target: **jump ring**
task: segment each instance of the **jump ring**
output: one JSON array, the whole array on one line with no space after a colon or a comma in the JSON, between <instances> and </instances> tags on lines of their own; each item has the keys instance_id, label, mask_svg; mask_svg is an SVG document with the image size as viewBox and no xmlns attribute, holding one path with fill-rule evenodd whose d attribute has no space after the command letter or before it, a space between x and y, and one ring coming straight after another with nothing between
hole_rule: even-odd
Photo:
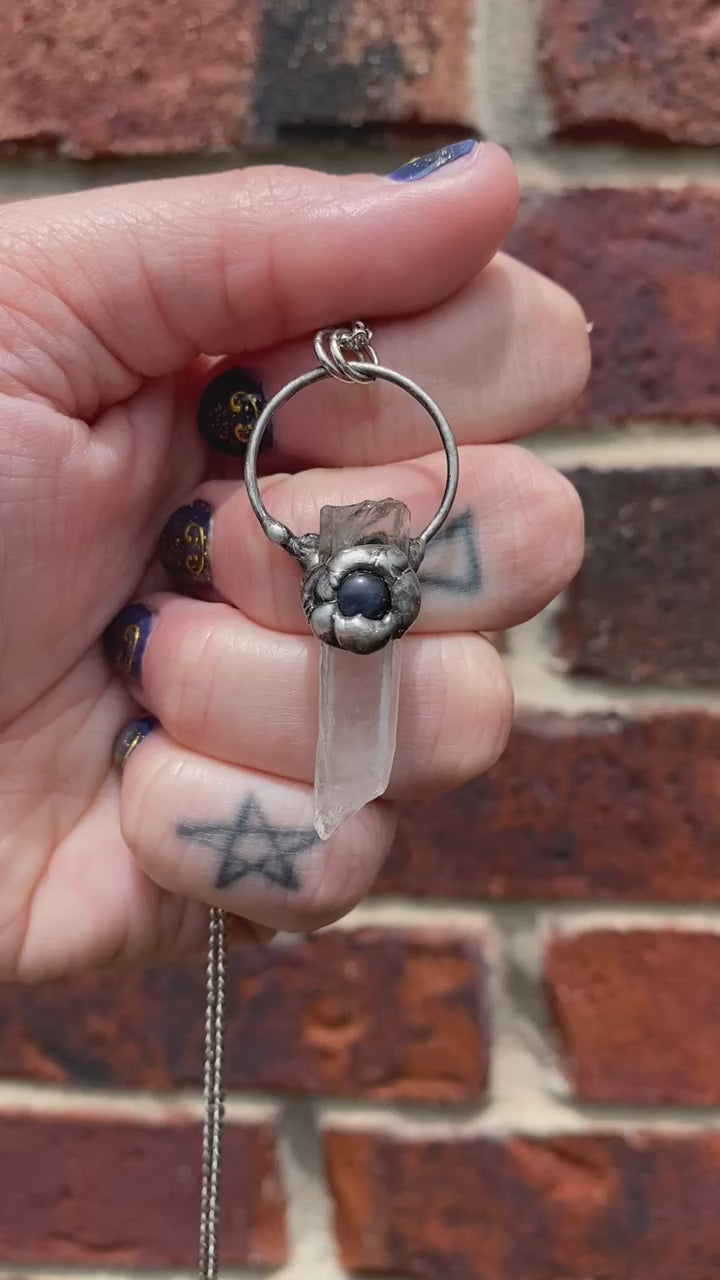
<instances>
[{"instance_id":1,"label":"jump ring","mask_svg":"<svg viewBox=\"0 0 720 1280\"><path fill-rule=\"evenodd\" d=\"M361 322L356 322L352 328L330 329L321 330L314 338L314 349L320 363L330 376L344 382L372 382L372 375L366 368L358 372L357 365L378 365L378 358L371 344L372 332ZM356 361L349 361L344 352L344 347L354 353Z\"/></svg>"}]
</instances>

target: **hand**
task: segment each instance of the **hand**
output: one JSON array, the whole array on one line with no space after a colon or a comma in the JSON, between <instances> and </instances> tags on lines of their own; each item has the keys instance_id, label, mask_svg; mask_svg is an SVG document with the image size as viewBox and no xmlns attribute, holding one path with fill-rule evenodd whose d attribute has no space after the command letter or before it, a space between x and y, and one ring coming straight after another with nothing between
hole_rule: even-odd
<instances>
[{"instance_id":1,"label":"hand","mask_svg":"<svg viewBox=\"0 0 720 1280\"><path fill-rule=\"evenodd\" d=\"M583 517L574 490L542 460L508 442L553 420L581 390L589 364L581 310L562 290L497 251L513 220L517 186L505 153L487 145L417 181L268 169L114 188L4 207L0 216L0 977L35 980L112 962L123 964L184 953L203 945L207 903L221 904L253 928L305 930L345 913L369 888L393 837L393 800L453 786L491 766L503 749L511 719L511 694L500 660L482 632L512 626L536 612L564 586L580 564ZM427 566L423 608L415 630L405 639L398 750L388 800L371 804L322 845L310 831L318 651L300 610L297 566L263 537L240 484L204 445L195 421L210 357L232 355L272 390L311 364L308 334L327 324L360 317L373 323L382 361L419 381L446 411L461 449L460 486L453 523ZM282 413L267 466L294 471L265 480L271 511L295 529L316 529L320 505L391 495L408 503L418 527L437 506L445 475L432 428L395 389L377 385L368 393L326 383L292 402ZM160 532L173 510L200 498L213 512L211 601L182 594L152 568ZM124 723L146 710L163 726L139 737L120 778L111 766L112 742ZM118 681L101 642L109 623L130 599L144 605L111 626L109 657L132 678Z\"/></svg>"}]
</instances>

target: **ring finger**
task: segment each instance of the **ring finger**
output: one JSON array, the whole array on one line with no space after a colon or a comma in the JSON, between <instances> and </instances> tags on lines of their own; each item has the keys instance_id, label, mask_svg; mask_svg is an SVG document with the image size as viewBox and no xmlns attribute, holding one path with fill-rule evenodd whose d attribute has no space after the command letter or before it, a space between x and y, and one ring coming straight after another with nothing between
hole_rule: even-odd
<instances>
[{"instance_id":1,"label":"ring finger","mask_svg":"<svg viewBox=\"0 0 720 1280\"><path fill-rule=\"evenodd\" d=\"M460 449L460 483L454 509L444 528L431 541L420 572L423 600L417 631L499 630L526 619L550 601L576 571L582 554L583 525L580 501L570 483L543 460L516 445L468 446ZM213 587L217 594L268 629L307 634L307 625L301 608L298 565L267 539L249 504L243 485L217 480L201 487L187 504L172 514L161 539L162 563L183 585ZM295 476L276 476L263 482L263 497L273 515L299 534L318 529L321 506L383 499L391 495L410 506L414 531L426 524L438 506L445 482L445 456L436 453L430 457L380 468L307 471Z\"/></svg>"}]
</instances>

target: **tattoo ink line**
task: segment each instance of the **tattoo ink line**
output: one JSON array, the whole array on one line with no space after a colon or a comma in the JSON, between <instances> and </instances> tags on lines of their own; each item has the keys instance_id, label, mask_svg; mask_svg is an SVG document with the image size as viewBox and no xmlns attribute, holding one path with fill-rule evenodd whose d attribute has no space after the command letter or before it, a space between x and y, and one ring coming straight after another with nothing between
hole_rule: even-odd
<instances>
[{"instance_id":1,"label":"tattoo ink line","mask_svg":"<svg viewBox=\"0 0 720 1280\"><path fill-rule=\"evenodd\" d=\"M315 828L286 828L272 826L266 819L260 806L253 796L248 795L232 822L200 823L182 822L176 829L177 836L181 839L208 847L222 856L215 884L218 889L226 888L252 874L257 874L269 882L288 890L298 890L300 882L295 860L298 856L309 851L318 840Z\"/></svg>"},{"instance_id":2,"label":"tattoo ink line","mask_svg":"<svg viewBox=\"0 0 720 1280\"><path fill-rule=\"evenodd\" d=\"M436 535L429 547L419 575L422 586L455 595L470 595L482 589L482 573L476 541L472 510L468 510L447 523ZM437 567L432 569L437 560Z\"/></svg>"}]
</instances>

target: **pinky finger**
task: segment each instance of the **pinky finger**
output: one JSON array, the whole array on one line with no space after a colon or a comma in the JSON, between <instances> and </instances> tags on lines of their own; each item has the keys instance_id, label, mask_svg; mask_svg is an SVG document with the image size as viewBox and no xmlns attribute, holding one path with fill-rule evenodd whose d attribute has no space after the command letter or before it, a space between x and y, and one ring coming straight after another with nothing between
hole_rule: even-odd
<instances>
[{"instance_id":1,"label":"pinky finger","mask_svg":"<svg viewBox=\"0 0 720 1280\"><path fill-rule=\"evenodd\" d=\"M124 838L141 867L155 883L176 894L222 908L264 927L298 933L325 925L348 912L368 891L389 849L395 828L391 808L385 804L373 803L347 821L329 841L322 843L314 832L312 788L221 763L178 747L158 728L127 756L122 778L121 821Z\"/></svg>"}]
</instances>

